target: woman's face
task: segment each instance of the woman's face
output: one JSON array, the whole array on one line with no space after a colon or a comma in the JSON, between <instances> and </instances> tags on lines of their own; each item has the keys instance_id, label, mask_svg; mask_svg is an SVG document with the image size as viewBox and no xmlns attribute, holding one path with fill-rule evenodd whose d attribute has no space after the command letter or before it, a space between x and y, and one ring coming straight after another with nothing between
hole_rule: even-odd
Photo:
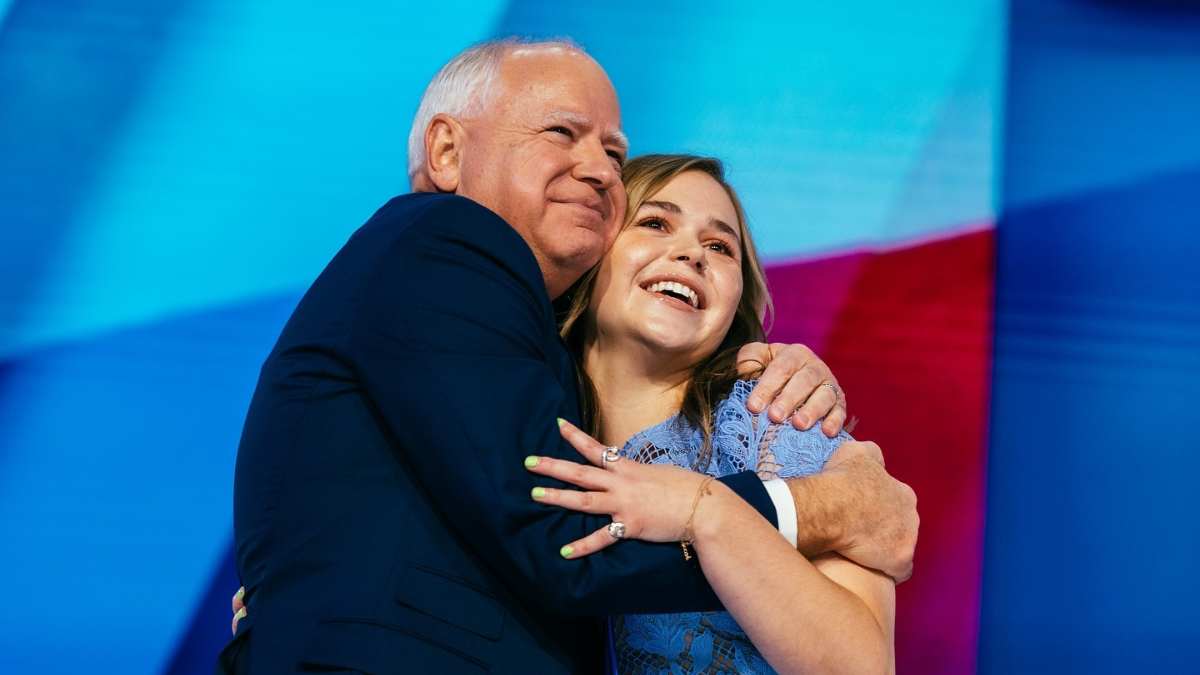
<instances>
[{"instance_id":1,"label":"woman's face","mask_svg":"<svg viewBox=\"0 0 1200 675\"><path fill-rule=\"evenodd\" d=\"M632 339L674 358L685 356L692 365L715 352L729 329L742 294L741 249L737 213L724 188L708 174L692 170L679 175L641 205L629 225L617 237L610 251L601 261L590 306L599 339Z\"/></svg>"}]
</instances>

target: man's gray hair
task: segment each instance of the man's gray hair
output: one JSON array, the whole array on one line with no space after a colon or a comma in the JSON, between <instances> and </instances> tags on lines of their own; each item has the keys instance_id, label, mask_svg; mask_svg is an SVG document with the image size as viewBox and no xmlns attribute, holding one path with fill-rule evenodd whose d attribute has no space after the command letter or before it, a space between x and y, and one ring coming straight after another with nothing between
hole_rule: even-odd
<instances>
[{"instance_id":1,"label":"man's gray hair","mask_svg":"<svg viewBox=\"0 0 1200 675\"><path fill-rule=\"evenodd\" d=\"M501 62L512 51L518 49L527 50L557 49L586 53L581 47L568 39L534 40L517 37L509 37L480 43L461 52L444 65L433 78L425 90L413 121L408 140L408 173L411 181L421 169L426 160L424 132L435 115L442 113L457 117L463 117L478 113L490 102L492 87L499 74Z\"/></svg>"}]
</instances>

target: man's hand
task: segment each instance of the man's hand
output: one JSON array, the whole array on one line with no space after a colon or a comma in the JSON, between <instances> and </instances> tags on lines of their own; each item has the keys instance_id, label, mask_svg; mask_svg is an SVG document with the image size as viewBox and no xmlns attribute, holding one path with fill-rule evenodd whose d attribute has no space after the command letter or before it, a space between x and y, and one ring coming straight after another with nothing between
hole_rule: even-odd
<instances>
[{"instance_id":1,"label":"man's hand","mask_svg":"<svg viewBox=\"0 0 1200 675\"><path fill-rule=\"evenodd\" d=\"M738 370L742 376L752 376L759 368L764 368L748 401L750 412L758 413L767 408L771 420L778 423L790 418L796 429L808 430L816 420L823 418L822 430L829 438L835 437L842 429L847 417L845 396L828 366L810 349L802 344L790 345L779 343L750 343L741 348L737 356Z\"/></svg>"},{"instance_id":2,"label":"man's hand","mask_svg":"<svg viewBox=\"0 0 1200 675\"><path fill-rule=\"evenodd\" d=\"M909 486L891 477L884 468L882 453L876 444L869 442L845 442L835 451L820 474L787 480L796 505L800 541L798 547L808 558L831 550L865 567L879 570L901 583L911 577L919 524L916 495Z\"/></svg>"}]
</instances>

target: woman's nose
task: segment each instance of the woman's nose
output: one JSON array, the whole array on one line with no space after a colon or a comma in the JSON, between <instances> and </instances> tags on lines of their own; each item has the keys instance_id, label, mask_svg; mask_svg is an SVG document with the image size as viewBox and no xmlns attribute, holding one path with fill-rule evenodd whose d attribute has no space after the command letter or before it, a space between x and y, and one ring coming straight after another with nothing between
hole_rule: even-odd
<instances>
[{"instance_id":1,"label":"woman's nose","mask_svg":"<svg viewBox=\"0 0 1200 675\"><path fill-rule=\"evenodd\" d=\"M676 255L675 260L690 265L694 265L698 271L702 271L704 267L705 263L704 259L702 255L698 255L686 253L681 253Z\"/></svg>"}]
</instances>

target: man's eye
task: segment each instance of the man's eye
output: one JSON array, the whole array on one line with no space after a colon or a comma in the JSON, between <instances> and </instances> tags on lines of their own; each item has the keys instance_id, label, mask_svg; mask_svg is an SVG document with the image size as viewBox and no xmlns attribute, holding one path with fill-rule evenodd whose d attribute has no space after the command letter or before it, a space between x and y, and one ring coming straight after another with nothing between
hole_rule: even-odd
<instances>
[{"instance_id":1,"label":"man's eye","mask_svg":"<svg viewBox=\"0 0 1200 675\"><path fill-rule=\"evenodd\" d=\"M560 134L572 140L574 136L570 129L563 126L552 126L546 130L552 133Z\"/></svg>"},{"instance_id":2,"label":"man's eye","mask_svg":"<svg viewBox=\"0 0 1200 675\"><path fill-rule=\"evenodd\" d=\"M610 151L607 153L614 161L615 165L619 168L624 167L624 158L619 152L615 151Z\"/></svg>"}]
</instances>

